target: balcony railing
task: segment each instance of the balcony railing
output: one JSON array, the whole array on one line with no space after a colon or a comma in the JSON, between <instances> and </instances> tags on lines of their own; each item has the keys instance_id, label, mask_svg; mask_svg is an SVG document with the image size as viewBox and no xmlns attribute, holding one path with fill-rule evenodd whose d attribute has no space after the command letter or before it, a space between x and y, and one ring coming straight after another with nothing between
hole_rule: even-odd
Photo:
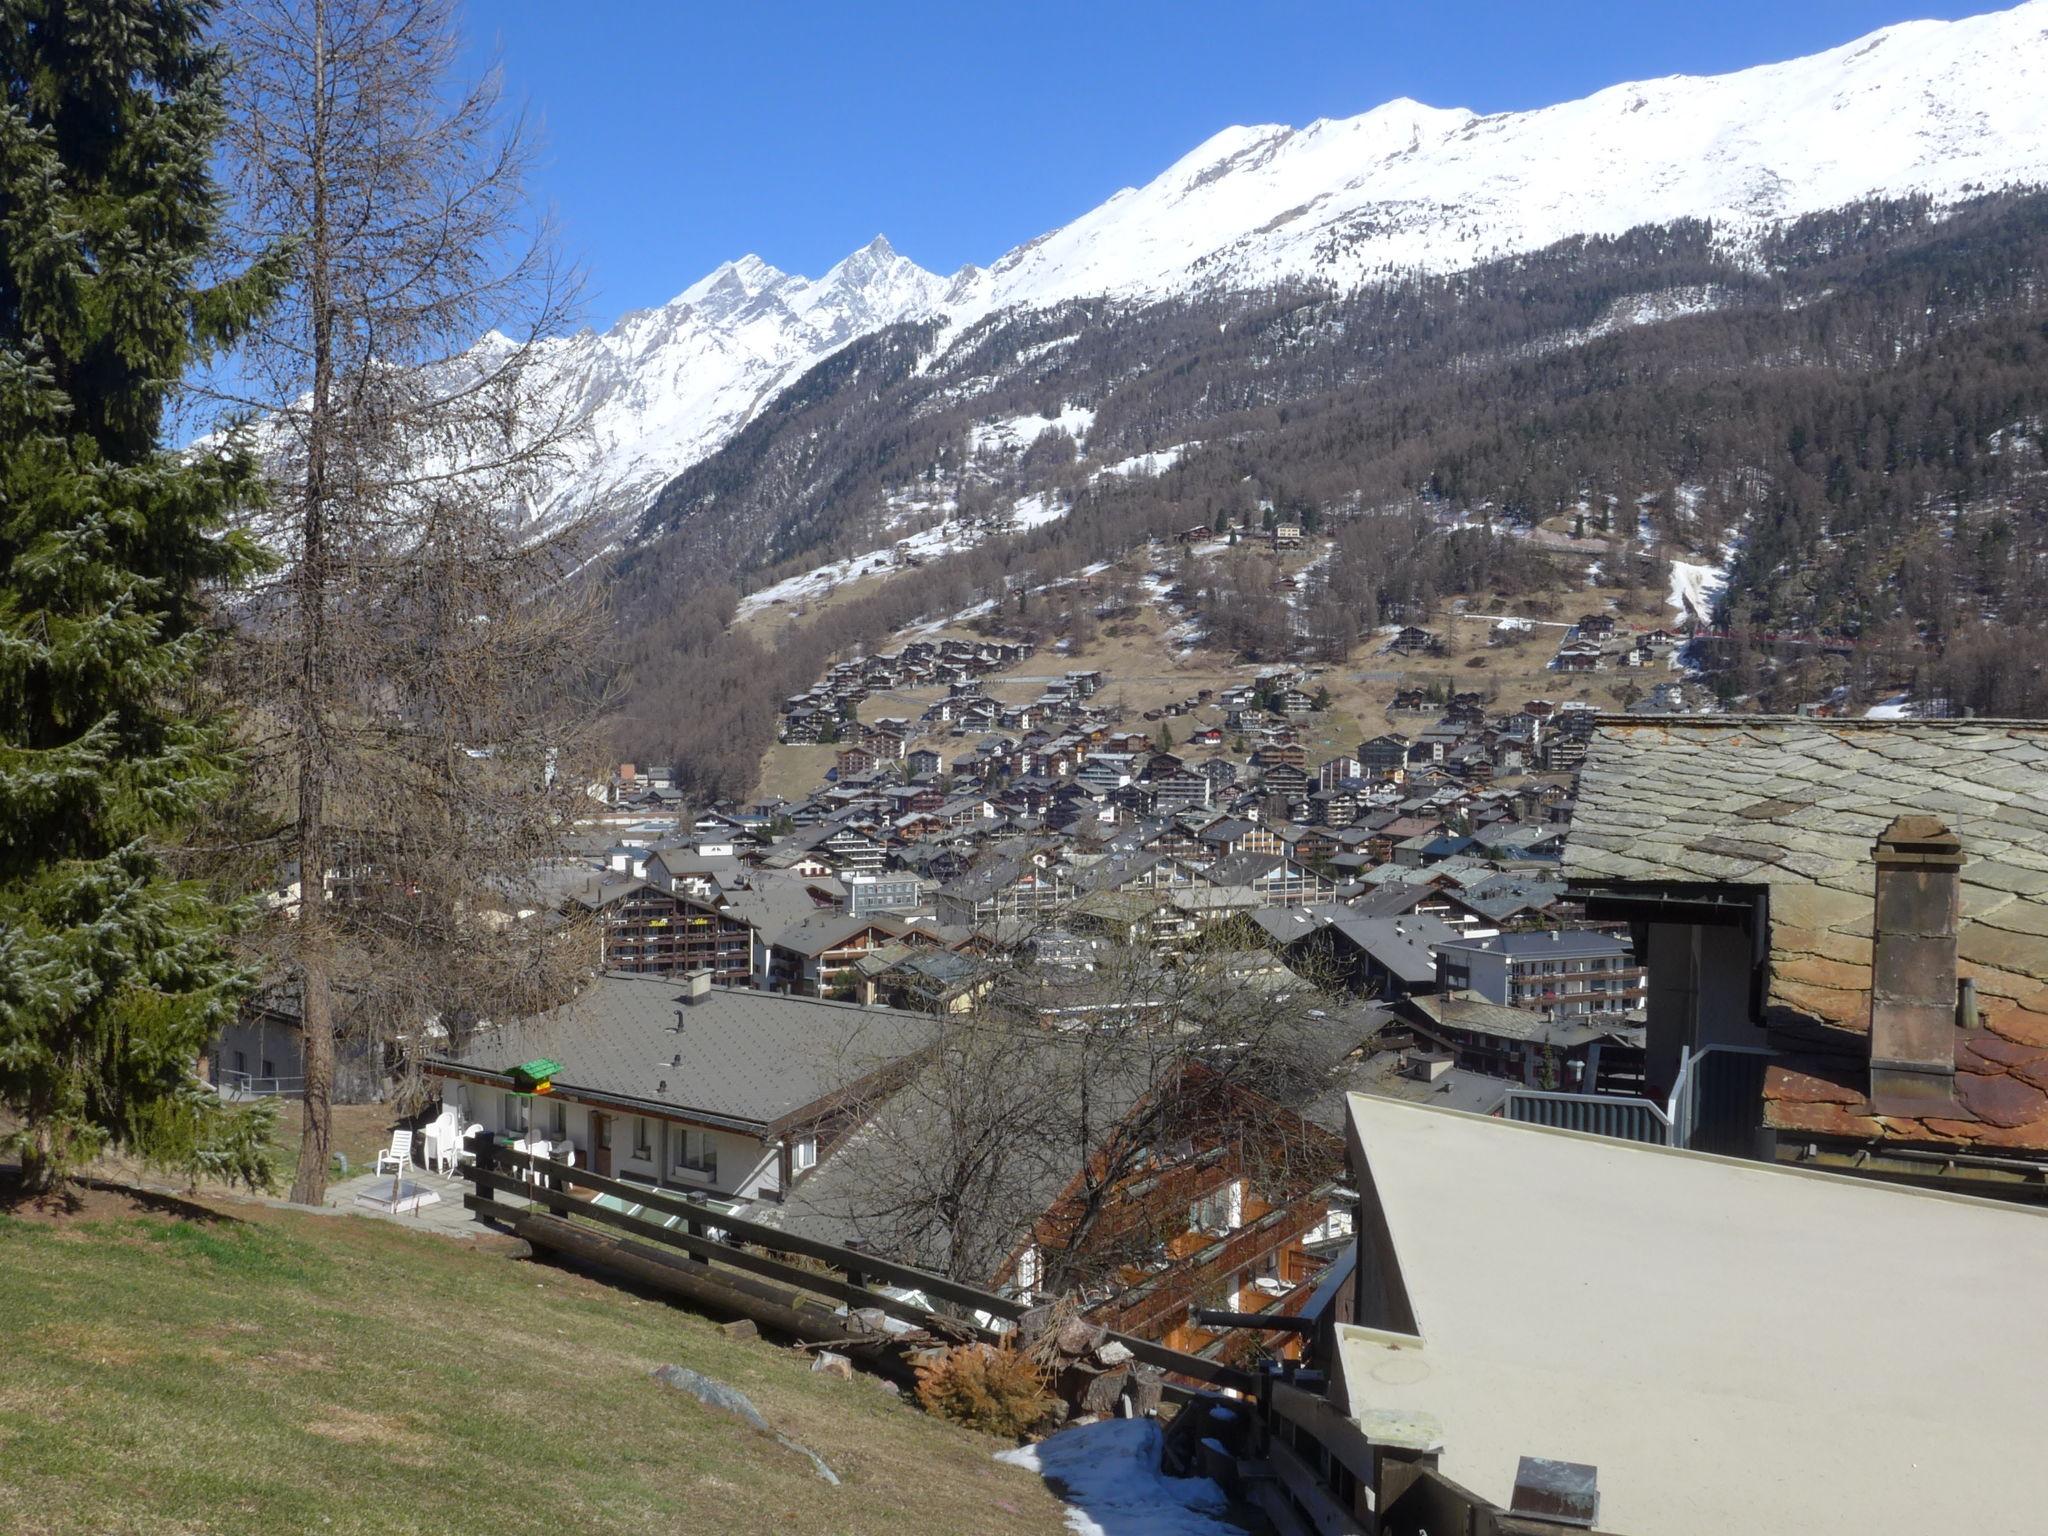
<instances>
[{"instance_id":1,"label":"balcony railing","mask_svg":"<svg viewBox=\"0 0 2048 1536\"><path fill-rule=\"evenodd\" d=\"M1762 1071L1772 1053L1760 1047L1712 1046L1685 1053L1672 1091L1665 1103L1623 1095L1560 1092L1518 1087L1509 1090L1504 1107L1506 1119L1657 1145L1740 1154L1760 1121Z\"/></svg>"}]
</instances>

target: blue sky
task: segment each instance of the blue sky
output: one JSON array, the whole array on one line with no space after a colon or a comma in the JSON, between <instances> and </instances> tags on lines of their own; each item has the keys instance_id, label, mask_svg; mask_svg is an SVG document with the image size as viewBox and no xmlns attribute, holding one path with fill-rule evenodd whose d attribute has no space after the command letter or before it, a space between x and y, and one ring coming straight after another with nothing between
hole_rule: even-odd
<instances>
[{"instance_id":1,"label":"blue sky","mask_svg":"<svg viewBox=\"0 0 2048 1536\"><path fill-rule=\"evenodd\" d=\"M1092 0L1011 0L668 3L651 0L471 0L468 25L476 58L499 52L511 87L546 123L547 158L536 191L560 216L568 249L589 268L591 320L665 301L721 261L752 251L784 269L815 274L880 232L921 265L940 271L991 258L1155 174L1224 126L1354 115L1396 95L1483 111L1528 109L1621 81L1677 73L1714 73L1819 50L1912 16L1962 16L1996 7L1922 0L1435 0Z\"/></svg>"}]
</instances>

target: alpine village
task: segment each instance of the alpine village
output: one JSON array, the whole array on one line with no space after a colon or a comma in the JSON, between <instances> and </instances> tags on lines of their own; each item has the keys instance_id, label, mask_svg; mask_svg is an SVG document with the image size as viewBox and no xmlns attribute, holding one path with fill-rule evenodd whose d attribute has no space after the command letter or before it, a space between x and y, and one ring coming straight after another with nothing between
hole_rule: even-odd
<instances>
[{"instance_id":1,"label":"alpine village","mask_svg":"<svg viewBox=\"0 0 2048 1536\"><path fill-rule=\"evenodd\" d=\"M1171 58L1200 72L1143 110L1214 135L1113 197L1132 115L1085 104L1117 59L1078 65L1076 121L1050 128L1019 21L912 4L787 16L402 0L0 0L0 1532L35 1533L1079 1532L1079 1536L1872 1536L2048 1528L2048 693L2048 0L1936 21L1729 6L1713 69L1592 89L1698 38L1635 50L1571 4L1572 68L1433 14L1331 75L1383 8L1325 5L1298 36L1250 11L1174 18ZM931 272L879 237L811 279L745 255L649 309L617 306L728 223L863 222L903 201L884 168L826 185L789 158L843 132L832 166L920 133L850 77L885 36L888 80L984 116L933 156L989 155L977 186L920 186L987 262ZM1306 126L1219 127L1242 64L1368 102L1469 64L1471 99L1553 103L1485 114L1397 100ZM1069 220L1002 254L997 231L1050 194ZM1013 112L1043 180L1004 212ZM1101 43L1140 81L1137 20L1105 13Z\"/></svg>"}]
</instances>

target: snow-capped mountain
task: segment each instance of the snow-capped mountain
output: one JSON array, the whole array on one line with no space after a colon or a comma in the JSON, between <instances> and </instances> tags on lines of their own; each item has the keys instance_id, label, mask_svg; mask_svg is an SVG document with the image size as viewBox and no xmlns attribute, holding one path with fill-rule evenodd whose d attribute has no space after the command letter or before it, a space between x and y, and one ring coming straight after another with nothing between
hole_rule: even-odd
<instances>
[{"instance_id":1,"label":"snow-capped mountain","mask_svg":"<svg viewBox=\"0 0 2048 1536\"><path fill-rule=\"evenodd\" d=\"M1908 22L1813 56L1717 77L1679 77L1619 86L1540 111L1487 115L1396 100L1350 120L1225 129L1162 174L994 261L944 278L916 266L878 239L815 281L785 274L752 256L721 267L661 308L627 315L610 331L549 343L560 386L593 420L592 456L549 500L562 508L605 479L646 492L717 448L808 368L860 334L923 315L961 326L1003 309L1105 294L1141 302L1198 289L1253 288L1304 277L1348 288L1400 270L1453 271L1578 234L1608 234L1685 217L1713 219L1733 240L1772 222L1879 194L1924 191L1944 200L2007 185L2048 182L2048 0L2031 0L2015 9L1955 22Z\"/></svg>"},{"instance_id":2,"label":"snow-capped mountain","mask_svg":"<svg viewBox=\"0 0 2048 1536\"><path fill-rule=\"evenodd\" d=\"M662 307L629 313L603 334L588 331L543 343L542 367L571 409L590 418L590 438L576 465L552 489L537 513L545 521L601 490L643 500L680 469L712 452L804 371L855 337L935 308L948 285L904 258L879 237L815 280L782 272L753 255L722 265Z\"/></svg>"}]
</instances>

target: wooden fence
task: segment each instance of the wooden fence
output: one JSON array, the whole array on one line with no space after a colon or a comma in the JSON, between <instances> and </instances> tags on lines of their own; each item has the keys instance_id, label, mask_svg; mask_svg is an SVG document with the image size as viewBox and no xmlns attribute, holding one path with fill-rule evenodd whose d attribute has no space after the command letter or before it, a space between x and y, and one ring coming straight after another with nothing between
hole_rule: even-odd
<instances>
[{"instance_id":1,"label":"wooden fence","mask_svg":"<svg viewBox=\"0 0 2048 1536\"><path fill-rule=\"evenodd\" d=\"M485 1134L464 1144L474 1157L461 1171L474 1188L464 1196L465 1208L505 1225L536 1245L618 1268L641 1279L667 1281L678 1294L807 1337L851 1337L818 1308L801 1305L805 1295L825 1298L853 1309L874 1309L917 1328L995 1340L1001 1331L973 1320L976 1313L1011 1324L1031 1309L1025 1304L912 1266L727 1214L676 1191L659 1191L511 1149ZM1125 1334L1111 1334L1136 1360L1167 1373L1166 1396L1179 1401L1205 1388L1254 1395L1260 1378L1251 1373ZM870 1288L880 1282L961 1308L961 1314L940 1313ZM637 1216L579 1197L576 1189L607 1196L667 1220ZM628 1239L608 1246L590 1241L588 1222Z\"/></svg>"}]
</instances>

